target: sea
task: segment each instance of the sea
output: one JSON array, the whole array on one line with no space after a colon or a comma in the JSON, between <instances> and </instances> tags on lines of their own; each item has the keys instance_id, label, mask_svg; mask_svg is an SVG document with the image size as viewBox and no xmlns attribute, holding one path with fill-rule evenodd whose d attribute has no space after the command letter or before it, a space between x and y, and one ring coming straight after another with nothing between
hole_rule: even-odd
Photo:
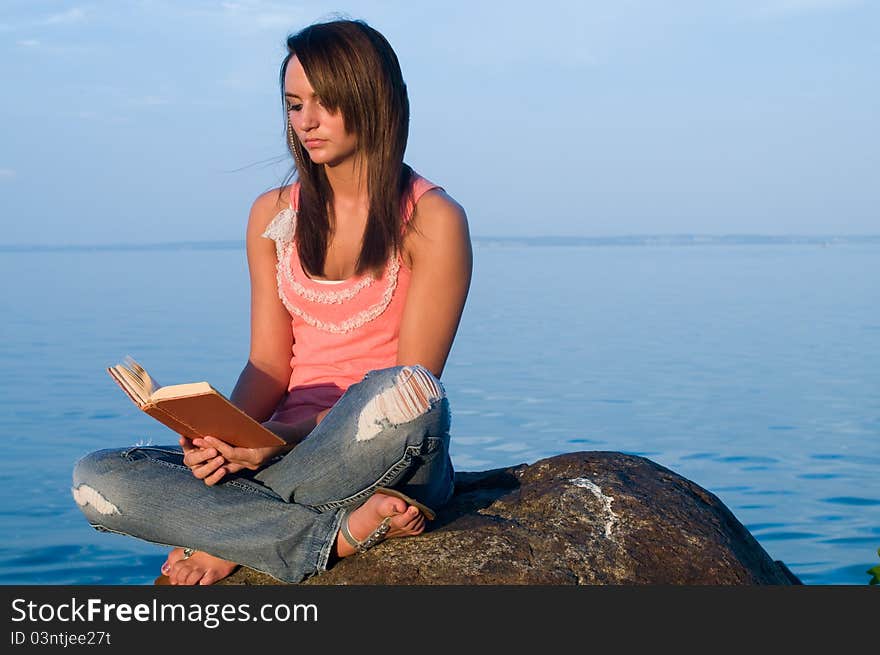
<instances>
[{"instance_id":1,"label":"sea","mask_svg":"<svg viewBox=\"0 0 880 655\"><path fill-rule=\"evenodd\" d=\"M608 238L474 238L474 275L467 303L443 377L453 412L451 455L457 471L477 471L520 464L576 451L616 451L643 456L680 474L718 496L775 561L780 559L807 585L867 585L880 556L880 237L789 237L682 235ZM239 241L63 247L0 246L0 336L0 434L4 448L0 476L0 585L149 585L157 575L167 549L126 537L92 530L71 497L71 470L78 457L97 448L174 443L176 435L136 409L104 371L130 354L164 384L206 380L228 395L248 354L249 289L244 246Z\"/></svg>"}]
</instances>

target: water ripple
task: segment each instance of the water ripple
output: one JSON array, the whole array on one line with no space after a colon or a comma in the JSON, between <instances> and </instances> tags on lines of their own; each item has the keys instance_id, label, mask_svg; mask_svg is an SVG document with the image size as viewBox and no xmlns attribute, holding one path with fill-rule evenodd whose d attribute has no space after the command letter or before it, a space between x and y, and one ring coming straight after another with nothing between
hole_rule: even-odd
<instances>
[{"instance_id":1,"label":"water ripple","mask_svg":"<svg viewBox=\"0 0 880 655\"><path fill-rule=\"evenodd\" d=\"M843 496L838 497L823 498L822 500L824 502L852 506L880 506L880 500L859 497Z\"/></svg>"},{"instance_id":2,"label":"water ripple","mask_svg":"<svg viewBox=\"0 0 880 655\"><path fill-rule=\"evenodd\" d=\"M878 540L876 536L863 536L861 537L849 537L831 538L822 540L823 543L834 544L847 544L852 545L863 544L874 545L878 543Z\"/></svg>"},{"instance_id":3,"label":"water ripple","mask_svg":"<svg viewBox=\"0 0 880 655\"><path fill-rule=\"evenodd\" d=\"M761 542L770 541L783 541L809 539L815 539L821 536L819 534L811 532L785 531L781 531L779 532L773 532L762 534L757 537Z\"/></svg>"},{"instance_id":4,"label":"water ripple","mask_svg":"<svg viewBox=\"0 0 880 655\"><path fill-rule=\"evenodd\" d=\"M704 453L697 453L685 455L680 458L682 461L700 459L716 459L719 457L719 453L706 452Z\"/></svg>"}]
</instances>

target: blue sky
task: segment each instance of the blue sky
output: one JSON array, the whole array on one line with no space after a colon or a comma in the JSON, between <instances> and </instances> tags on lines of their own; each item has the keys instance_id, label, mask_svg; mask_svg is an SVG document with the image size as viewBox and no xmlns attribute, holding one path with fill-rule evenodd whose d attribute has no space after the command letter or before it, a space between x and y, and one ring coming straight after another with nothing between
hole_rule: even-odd
<instances>
[{"instance_id":1,"label":"blue sky","mask_svg":"<svg viewBox=\"0 0 880 655\"><path fill-rule=\"evenodd\" d=\"M0 244L71 244L242 239L249 206L258 194L280 183L287 171L277 79L286 34L337 12L365 20L385 34L397 51L410 92L412 119L407 161L427 177L441 184L467 209L473 236L697 234L841 235L880 234L880 88L876 69L880 56L880 9L877 2L850 0L801 0L445 2L112 1L4 0L0 9L0 72L4 101L0 107L0 215L4 224Z\"/></svg>"}]
</instances>

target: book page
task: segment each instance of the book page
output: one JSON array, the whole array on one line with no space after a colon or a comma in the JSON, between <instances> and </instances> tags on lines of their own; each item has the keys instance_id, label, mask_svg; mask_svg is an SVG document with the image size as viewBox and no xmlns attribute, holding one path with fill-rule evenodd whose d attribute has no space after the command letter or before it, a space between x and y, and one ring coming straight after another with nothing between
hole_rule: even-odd
<instances>
[{"instance_id":1,"label":"book page","mask_svg":"<svg viewBox=\"0 0 880 655\"><path fill-rule=\"evenodd\" d=\"M160 384L136 361L130 355L126 355L123 366L133 373L141 383L141 387L147 397L160 388Z\"/></svg>"},{"instance_id":2,"label":"book page","mask_svg":"<svg viewBox=\"0 0 880 655\"><path fill-rule=\"evenodd\" d=\"M187 397L206 394L219 393L211 387L210 383L204 382L198 382L196 383L190 383L164 386L155 391L150 397L151 400L155 401Z\"/></svg>"},{"instance_id":3,"label":"book page","mask_svg":"<svg viewBox=\"0 0 880 655\"><path fill-rule=\"evenodd\" d=\"M148 394L145 394L141 381L129 369L122 365L116 365L110 368L115 374L118 380L132 396L138 402L142 405L148 401Z\"/></svg>"},{"instance_id":4,"label":"book page","mask_svg":"<svg viewBox=\"0 0 880 655\"><path fill-rule=\"evenodd\" d=\"M136 390L132 388L121 374L113 367L108 367L106 370L111 377L118 385L135 405L142 409L143 409L143 403L141 402L136 394Z\"/></svg>"}]
</instances>

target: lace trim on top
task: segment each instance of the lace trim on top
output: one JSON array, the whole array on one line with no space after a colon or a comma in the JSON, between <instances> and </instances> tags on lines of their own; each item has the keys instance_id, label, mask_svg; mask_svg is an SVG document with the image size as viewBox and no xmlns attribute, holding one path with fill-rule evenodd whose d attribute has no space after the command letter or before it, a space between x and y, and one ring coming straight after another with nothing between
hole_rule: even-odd
<instances>
[{"instance_id":1,"label":"lace trim on top","mask_svg":"<svg viewBox=\"0 0 880 655\"><path fill-rule=\"evenodd\" d=\"M294 244L296 211L291 208L285 208L276 215L261 236L275 241L277 258L276 271L276 278L279 297L288 311L301 318L310 325L324 331L339 334L349 332L358 328L381 315L390 303L397 285L399 261L395 252L387 269L387 284L381 299L370 307L339 323L324 322L291 303L283 291L283 282L287 281L294 293L308 301L324 304L340 304L351 299L375 281L369 274L352 287L338 291L308 289L296 280L290 265Z\"/></svg>"}]
</instances>

